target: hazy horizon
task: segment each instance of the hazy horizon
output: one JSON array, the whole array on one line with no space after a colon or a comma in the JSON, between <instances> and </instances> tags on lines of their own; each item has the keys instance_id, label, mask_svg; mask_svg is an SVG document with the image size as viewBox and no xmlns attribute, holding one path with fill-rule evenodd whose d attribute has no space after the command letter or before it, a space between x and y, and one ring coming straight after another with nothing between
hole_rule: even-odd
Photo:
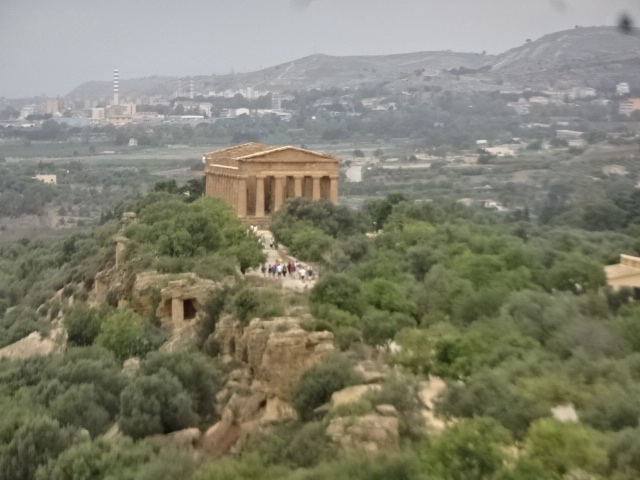
<instances>
[{"instance_id":1,"label":"hazy horizon","mask_svg":"<svg viewBox=\"0 0 640 480\"><path fill-rule=\"evenodd\" d=\"M521 0L453 0L443 3L432 0L348 0L340 2L336 0L242 0L233 3L199 0L172 1L168 0L111 1L77 0L1 0L0 5L0 40L6 47L0 59L0 97L63 96L85 81L110 81L114 68L119 68L121 79L155 76L192 76L254 71L317 53L332 55L375 55L444 50L498 54L550 33L579 26L615 25L623 12L634 18L640 13L640 5L634 0L547 0L540 2Z\"/></svg>"}]
</instances>

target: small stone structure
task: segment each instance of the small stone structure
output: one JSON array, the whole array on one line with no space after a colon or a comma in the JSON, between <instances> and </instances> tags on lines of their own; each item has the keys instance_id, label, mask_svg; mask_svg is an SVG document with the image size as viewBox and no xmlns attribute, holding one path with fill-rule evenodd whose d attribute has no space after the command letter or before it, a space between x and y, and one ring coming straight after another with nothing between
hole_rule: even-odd
<instances>
[{"instance_id":1,"label":"small stone structure","mask_svg":"<svg viewBox=\"0 0 640 480\"><path fill-rule=\"evenodd\" d=\"M239 217L256 224L262 224L269 215L279 209L286 199L293 197L303 197L315 200L326 199L337 204L338 195L339 159L331 155L311 151L291 146L276 147L257 143L249 143L205 154L206 196L214 196L222 198L235 209Z\"/></svg>"},{"instance_id":2,"label":"small stone structure","mask_svg":"<svg viewBox=\"0 0 640 480\"><path fill-rule=\"evenodd\" d=\"M605 266L604 269L607 280L607 284L615 290L617 290L623 287L633 287L636 299L640 293L640 257L630 256L632 255L620 254L620 263L613 265Z\"/></svg>"}]
</instances>

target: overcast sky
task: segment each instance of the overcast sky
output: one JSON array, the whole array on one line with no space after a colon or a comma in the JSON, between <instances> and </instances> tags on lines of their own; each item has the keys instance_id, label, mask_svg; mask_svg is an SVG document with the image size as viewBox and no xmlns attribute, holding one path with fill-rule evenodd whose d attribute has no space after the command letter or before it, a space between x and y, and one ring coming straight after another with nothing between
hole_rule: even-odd
<instances>
[{"instance_id":1,"label":"overcast sky","mask_svg":"<svg viewBox=\"0 0 640 480\"><path fill-rule=\"evenodd\" d=\"M297 59L317 52L332 55L373 55L450 49L455 51L499 53L522 44L527 38L536 39L545 34L575 26L614 25L623 12L640 21L640 0L0 0L0 97L13 98L45 94L49 96L64 95L86 80L111 80L113 68L119 68L121 78L161 75L183 76L253 71Z\"/></svg>"}]
</instances>

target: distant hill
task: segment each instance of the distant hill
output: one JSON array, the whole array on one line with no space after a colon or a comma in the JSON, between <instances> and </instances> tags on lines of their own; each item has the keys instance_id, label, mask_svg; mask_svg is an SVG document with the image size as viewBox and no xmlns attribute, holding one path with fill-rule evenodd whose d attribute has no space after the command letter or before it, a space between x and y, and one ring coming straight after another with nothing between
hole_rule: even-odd
<instances>
[{"instance_id":1,"label":"distant hill","mask_svg":"<svg viewBox=\"0 0 640 480\"><path fill-rule=\"evenodd\" d=\"M393 81L411 74L416 70L424 69L426 74L462 67L475 69L487 63L492 57L471 53L441 52L419 52L415 53L378 56L352 56L342 57L317 54L254 72L224 75L202 76L194 76L194 90L205 95L210 91L252 87L259 90L268 90L278 92L289 90L367 85ZM170 77L150 77L137 79L120 79L120 91L122 96L132 96L174 94L178 89L178 78ZM91 81L82 84L67 95L68 98L106 98L111 96L112 83ZM181 90L185 95L189 88L188 81L183 80Z\"/></svg>"},{"instance_id":2,"label":"distant hill","mask_svg":"<svg viewBox=\"0 0 640 480\"><path fill-rule=\"evenodd\" d=\"M195 92L206 95L209 91L252 87L256 89L278 92L317 88L350 87L388 83L391 89L401 90L423 84L426 76L442 88L454 90L494 90L504 83L535 88L551 87L562 88L578 85L612 89L618 81L640 84L640 33L624 34L614 27L586 27L553 33L496 56L446 51L373 56L333 56L317 54L254 72L193 77ZM150 77L134 79L120 79L121 96L173 95L177 92L179 79L175 77ZM68 98L107 98L111 96L111 82L92 82L84 83L69 93ZM182 94L188 93L189 86L186 80L182 82Z\"/></svg>"},{"instance_id":3,"label":"distant hill","mask_svg":"<svg viewBox=\"0 0 640 480\"><path fill-rule=\"evenodd\" d=\"M613 88L617 82L624 81L636 84L640 83L640 30L636 29L629 34L623 34L615 27L584 27L550 34L499 55L495 59L489 76L498 77L515 85L538 87L554 86L558 88L569 87L577 84L597 88Z\"/></svg>"}]
</instances>

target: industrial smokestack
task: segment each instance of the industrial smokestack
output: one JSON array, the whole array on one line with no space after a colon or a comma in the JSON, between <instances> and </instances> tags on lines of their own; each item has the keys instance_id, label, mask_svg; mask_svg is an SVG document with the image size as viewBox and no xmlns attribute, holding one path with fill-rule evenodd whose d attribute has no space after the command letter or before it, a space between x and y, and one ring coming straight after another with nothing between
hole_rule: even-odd
<instances>
[{"instance_id":1,"label":"industrial smokestack","mask_svg":"<svg viewBox=\"0 0 640 480\"><path fill-rule=\"evenodd\" d=\"M119 71L118 69L114 69L113 78L113 87L114 91L113 104L115 105L119 105Z\"/></svg>"}]
</instances>

